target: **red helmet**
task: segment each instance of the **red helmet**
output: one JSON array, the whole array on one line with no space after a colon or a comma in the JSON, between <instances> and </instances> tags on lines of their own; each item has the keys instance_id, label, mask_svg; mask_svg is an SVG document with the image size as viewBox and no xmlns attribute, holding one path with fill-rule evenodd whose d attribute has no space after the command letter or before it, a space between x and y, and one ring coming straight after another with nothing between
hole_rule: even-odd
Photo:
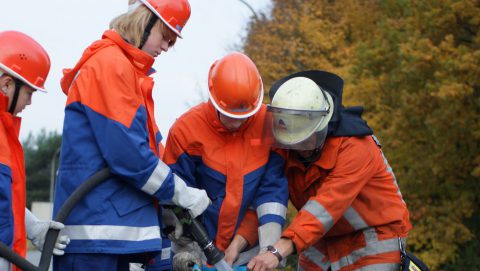
<instances>
[{"instance_id":1,"label":"red helmet","mask_svg":"<svg viewBox=\"0 0 480 271\"><path fill-rule=\"evenodd\" d=\"M227 116L233 118L246 118L251 116L259 110L263 99L263 86L260 74L252 60L247 56L241 53L234 52L215 62L210 68L208 80L210 100L218 111Z\"/></svg>"},{"instance_id":2,"label":"red helmet","mask_svg":"<svg viewBox=\"0 0 480 271\"><path fill-rule=\"evenodd\" d=\"M181 38L181 31L186 24L190 16L191 10L188 0L138 0L141 2L149 9L161 19L169 28Z\"/></svg>"},{"instance_id":3,"label":"red helmet","mask_svg":"<svg viewBox=\"0 0 480 271\"><path fill-rule=\"evenodd\" d=\"M50 60L48 55L42 46L29 36L20 32L14 31L4 31L0 33L0 69L24 82L33 88L44 91L44 85L50 69Z\"/></svg>"}]
</instances>

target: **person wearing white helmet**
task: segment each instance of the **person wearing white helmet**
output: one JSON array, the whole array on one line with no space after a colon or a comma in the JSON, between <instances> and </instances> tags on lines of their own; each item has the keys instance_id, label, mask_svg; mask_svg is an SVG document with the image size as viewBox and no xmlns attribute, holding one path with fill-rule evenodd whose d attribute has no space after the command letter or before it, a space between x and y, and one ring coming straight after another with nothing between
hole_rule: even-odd
<instances>
[{"instance_id":1,"label":"person wearing white helmet","mask_svg":"<svg viewBox=\"0 0 480 271\"><path fill-rule=\"evenodd\" d=\"M32 102L32 96L35 91L44 91L44 84L50 69L50 59L44 48L31 37L18 31L1 31L0 36L0 176L0 242L12 248L14 252L23 257L26 257L27 244L26 239L30 240L38 249L42 250L46 234L49 229L62 229L64 224L54 221L39 221L26 207L26 180L23 150L18 138L21 120L18 115ZM57 255L62 255L65 247L69 241L67 236L59 236L53 252ZM0 270L5 271L11 270L12 266L4 259L0 258ZM19 270L16 266L13 270Z\"/></svg>"},{"instance_id":2,"label":"person wearing white helmet","mask_svg":"<svg viewBox=\"0 0 480 271\"><path fill-rule=\"evenodd\" d=\"M163 151L162 138L154 117L152 66L156 58L174 45L190 15L190 6L187 0L140 0L131 4L129 11L111 20L110 29L104 32L101 39L96 41L87 48L73 69L65 69L61 84L62 90L67 95L61 152L54 204L54 216L66 200L81 183L106 166L113 176L82 198L65 222L64 232L70 236L71 242L65 251L65 257L54 257L53 269L58 271L79 270L128 270L131 262L146 263L158 255L163 270L170 270L170 241L160 233L162 225L158 211L158 204L177 205L189 210L194 217L200 215L209 205L210 201L205 191L187 186L160 158Z\"/></svg>"},{"instance_id":3,"label":"person wearing white helmet","mask_svg":"<svg viewBox=\"0 0 480 271\"><path fill-rule=\"evenodd\" d=\"M305 71L293 74L276 82L270 90L271 103L268 110L272 114L269 129L277 147L283 149L283 155L286 160L285 173L289 181L289 196L298 213L282 234L282 238L262 254L252 259L248 265L249 270L273 270L283 258L294 253L299 253L299 270L369 270L392 271L400 270L401 252L407 235L411 227L408 210L397 185L395 177L372 131L361 117L363 111L361 107L344 108L341 104L343 81L338 75L323 71Z\"/></svg>"}]
</instances>

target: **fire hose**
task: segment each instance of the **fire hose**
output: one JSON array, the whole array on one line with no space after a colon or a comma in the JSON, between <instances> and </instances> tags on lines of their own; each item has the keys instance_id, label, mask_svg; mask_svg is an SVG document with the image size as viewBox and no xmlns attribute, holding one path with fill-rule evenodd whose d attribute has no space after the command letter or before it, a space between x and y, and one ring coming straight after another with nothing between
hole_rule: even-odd
<instances>
[{"instance_id":1,"label":"fire hose","mask_svg":"<svg viewBox=\"0 0 480 271\"><path fill-rule=\"evenodd\" d=\"M207 263L216 267L220 271L229 271L233 270L223 259L224 255L213 243L202 224L191 217L188 211L178 207L173 207L175 213L178 218L184 225L202 249L207 259ZM40 265L36 266L24 258L14 252L9 247L0 242L0 257L4 258L14 264L21 269L25 271L48 271L56 240L59 234L59 230L50 229L47 233L39 264ZM112 176L108 168L104 168L93 175L79 186L70 196L61 207L54 220L59 222L64 223L71 211L82 198L97 186Z\"/></svg>"}]
</instances>

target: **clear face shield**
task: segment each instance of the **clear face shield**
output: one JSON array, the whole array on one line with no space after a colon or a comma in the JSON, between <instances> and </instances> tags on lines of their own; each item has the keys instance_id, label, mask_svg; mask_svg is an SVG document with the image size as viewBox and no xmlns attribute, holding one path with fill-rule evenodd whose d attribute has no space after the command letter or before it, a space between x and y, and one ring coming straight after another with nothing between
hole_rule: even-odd
<instances>
[{"instance_id":1,"label":"clear face shield","mask_svg":"<svg viewBox=\"0 0 480 271\"><path fill-rule=\"evenodd\" d=\"M285 149L302 150L314 150L323 146L328 130L328 125L324 122L328 122L327 116L330 109L328 102L325 109L315 110L296 110L277 107L268 105L267 114L267 118L265 130L265 140L271 142L276 147Z\"/></svg>"}]
</instances>

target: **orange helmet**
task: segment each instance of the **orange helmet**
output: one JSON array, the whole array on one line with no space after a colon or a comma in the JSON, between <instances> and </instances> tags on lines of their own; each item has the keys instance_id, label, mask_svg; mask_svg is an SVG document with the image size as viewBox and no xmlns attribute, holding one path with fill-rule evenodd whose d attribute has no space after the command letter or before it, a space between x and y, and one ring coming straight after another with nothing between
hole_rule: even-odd
<instances>
[{"instance_id":1,"label":"orange helmet","mask_svg":"<svg viewBox=\"0 0 480 271\"><path fill-rule=\"evenodd\" d=\"M9 74L19 79L30 86L35 89L44 91L44 85L50 69L50 60L48 55L42 46L29 36L20 32L14 31L4 31L0 33L0 69Z\"/></svg>"},{"instance_id":2,"label":"orange helmet","mask_svg":"<svg viewBox=\"0 0 480 271\"><path fill-rule=\"evenodd\" d=\"M232 118L246 118L251 116L259 110L263 99L263 86L260 74L252 60L247 56L238 52L234 52L215 62L210 69L208 79L209 93L210 99L216 109L223 114Z\"/></svg>"},{"instance_id":3,"label":"orange helmet","mask_svg":"<svg viewBox=\"0 0 480 271\"><path fill-rule=\"evenodd\" d=\"M181 32L183 28L186 24L190 16L191 10L188 0L138 0L142 3L150 10L155 14L175 33L182 39Z\"/></svg>"}]
</instances>

